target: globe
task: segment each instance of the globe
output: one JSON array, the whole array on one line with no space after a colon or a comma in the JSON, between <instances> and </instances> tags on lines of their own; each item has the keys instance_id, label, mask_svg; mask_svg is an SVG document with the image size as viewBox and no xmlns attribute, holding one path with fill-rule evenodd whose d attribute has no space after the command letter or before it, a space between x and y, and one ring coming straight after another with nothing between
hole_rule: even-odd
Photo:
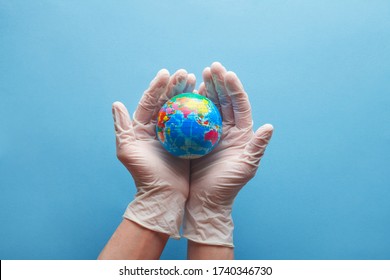
<instances>
[{"instance_id":1,"label":"globe","mask_svg":"<svg viewBox=\"0 0 390 280\"><path fill-rule=\"evenodd\" d=\"M222 132L222 119L218 109L211 100L201 95L193 93L184 93L175 96L166 102L159 111L157 122L156 131L157 137L165 149L171 154L177 157L188 159L193 159L201 157L212 151L219 142Z\"/></svg>"}]
</instances>

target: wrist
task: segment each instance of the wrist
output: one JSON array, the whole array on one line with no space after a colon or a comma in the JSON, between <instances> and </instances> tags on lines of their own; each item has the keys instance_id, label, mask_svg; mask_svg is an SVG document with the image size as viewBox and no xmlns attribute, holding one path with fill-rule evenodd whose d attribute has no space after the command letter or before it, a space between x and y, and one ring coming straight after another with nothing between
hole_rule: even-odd
<instances>
[{"instance_id":1,"label":"wrist","mask_svg":"<svg viewBox=\"0 0 390 280\"><path fill-rule=\"evenodd\" d=\"M158 259L162 252L169 237L168 235L153 231L143 227L138 224L124 218L123 220L97 259L130 259L135 260Z\"/></svg>"},{"instance_id":2,"label":"wrist","mask_svg":"<svg viewBox=\"0 0 390 280\"><path fill-rule=\"evenodd\" d=\"M142 191L138 191L133 201L128 206L123 216L125 218L135 222L140 225L148 229L158 232L166 234L176 239L180 238L179 230L183 220L186 197L185 194L174 189L155 187L156 188L142 189Z\"/></svg>"},{"instance_id":3,"label":"wrist","mask_svg":"<svg viewBox=\"0 0 390 280\"><path fill-rule=\"evenodd\" d=\"M190 260L233 260L234 258L234 249L230 247L222 246L211 245L199 243L189 240L188 243L188 254L187 258Z\"/></svg>"},{"instance_id":4,"label":"wrist","mask_svg":"<svg viewBox=\"0 0 390 280\"><path fill-rule=\"evenodd\" d=\"M183 230L183 237L187 238L187 239L198 243L219 246L234 247L233 242L233 232L234 226L231 213L232 211L232 205L220 205L210 204L210 202L200 201L195 201L192 196L187 202Z\"/></svg>"}]
</instances>

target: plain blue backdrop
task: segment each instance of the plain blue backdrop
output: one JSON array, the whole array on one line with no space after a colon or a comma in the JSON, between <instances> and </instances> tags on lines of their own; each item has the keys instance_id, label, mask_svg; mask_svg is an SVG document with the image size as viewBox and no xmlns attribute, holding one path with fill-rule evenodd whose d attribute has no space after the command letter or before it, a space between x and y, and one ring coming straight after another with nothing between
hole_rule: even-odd
<instances>
[{"instance_id":1,"label":"plain blue backdrop","mask_svg":"<svg viewBox=\"0 0 390 280\"><path fill-rule=\"evenodd\" d=\"M267 122L274 125L275 133L256 176L238 195L234 207L236 259L390 259L390 1L274 1L2 1L0 9L0 259L95 259L121 220L124 210L135 194L135 187L130 175L116 158L111 104L119 99L133 112L140 97L158 70L165 67L172 73L181 67L196 74L200 85L202 69L218 60L240 77L251 99L255 128ZM169 240L162 259L186 259L186 240Z\"/></svg>"}]
</instances>

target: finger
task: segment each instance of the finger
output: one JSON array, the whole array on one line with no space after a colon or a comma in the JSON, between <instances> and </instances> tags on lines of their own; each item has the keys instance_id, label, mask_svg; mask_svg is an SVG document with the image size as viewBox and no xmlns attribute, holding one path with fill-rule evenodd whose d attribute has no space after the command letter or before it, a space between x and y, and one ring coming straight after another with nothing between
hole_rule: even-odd
<instances>
[{"instance_id":1,"label":"finger","mask_svg":"<svg viewBox=\"0 0 390 280\"><path fill-rule=\"evenodd\" d=\"M116 137L117 148L122 148L123 145L129 144L133 141L135 140L135 136L131 120L128 112L126 108L122 103L117 101L113 103L112 107L112 111L114 120L114 124Z\"/></svg>"},{"instance_id":2,"label":"finger","mask_svg":"<svg viewBox=\"0 0 390 280\"><path fill-rule=\"evenodd\" d=\"M166 99L163 103L163 104L169 99L178 94L184 93L183 92L187 84L188 76L187 71L183 69L180 69L171 77L167 92L166 93ZM163 95L162 98L164 97Z\"/></svg>"},{"instance_id":3,"label":"finger","mask_svg":"<svg viewBox=\"0 0 390 280\"><path fill-rule=\"evenodd\" d=\"M205 96L208 98L215 104L221 114L221 107L219 101L217 92L215 90L213 82L211 73L211 69L208 67L206 67L203 72L202 74L205 86Z\"/></svg>"},{"instance_id":4,"label":"finger","mask_svg":"<svg viewBox=\"0 0 390 280\"><path fill-rule=\"evenodd\" d=\"M234 72L228 71L225 76L225 85L228 93L231 99L234 116L234 120L236 125L239 129L243 129L250 128L252 124L251 106L250 105L248 96L243 87L240 81Z\"/></svg>"},{"instance_id":5,"label":"finger","mask_svg":"<svg viewBox=\"0 0 390 280\"><path fill-rule=\"evenodd\" d=\"M231 99L226 90L225 85L224 78L227 72L225 68L223 67L221 63L217 62L214 62L211 66L211 73L216 93L217 92L221 110L223 122L227 123L228 124L234 123L234 116Z\"/></svg>"},{"instance_id":6,"label":"finger","mask_svg":"<svg viewBox=\"0 0 390 280\"><path fill-rule=\"evenodd\" d=\"M144 93L140 101L134 114L134 119L138 121L139 123L143 124L147 124L151 122L151 119L158 101L160 97L165 91L167 87L169 80L169 72L165 69L161 69L157 74L153 81L151 82L149 87Z\"/></svg>"},{"instance_id":7,"label":"finger","mask_svg":"<svg viewBox=\"0 0 390 280\"><path fill-rule=\"evenodd\" d=\"M258 166L268 144L272 136L273 132L273 126L269 124L265 124L258 129L253 136L251 140L246 147L245 150L244 154L249 163L253 165Z\"/></svg>"},{"instance_id":8,"label":"finger","mask_svg":"<svg viewBox=\"0 0 390 280\"><path fill-rule=\"evenodd\" d=\"M152 121L155 122L157 118L158 113L163 105L172 97L180 93L182 93L187 83L187 79L188 75L185 69L180 69L173 74L170 79L167 87L165 93L163 93L160 97L154 110L154 112L152 116Z\"/></svg>"},{"instance_id":9,"label":"finger","mask_svg":"<svg viewBox=\"0 0 390 280\"><path fill-rule=\"evenodd\" d=\"M206 91L205 84L203 81L200 85L198 90L197 93L203 96L206 96Z\"/></svg>"},{"instance_id":10,"label":"finger","mask_svg":"<svg viewBox=\"0 0 390 280\"><path fill-rule=\"evenodd\" d=\"M188 93L190 93L194 91L196 84L196 79L195 75L191 73L192 74L188 74L187 79L187 83L183 91L183 92Z\"/></svg>"}]
</instances>

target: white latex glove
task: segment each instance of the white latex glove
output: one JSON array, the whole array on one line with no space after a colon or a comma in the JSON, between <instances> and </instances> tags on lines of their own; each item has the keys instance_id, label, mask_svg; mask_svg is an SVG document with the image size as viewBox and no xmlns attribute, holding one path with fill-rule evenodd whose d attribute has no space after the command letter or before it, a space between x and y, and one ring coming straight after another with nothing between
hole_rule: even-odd
<instances>
[{"instance_id":1,"label":"white latex glove","mask_svg":"<svg viewBox=\"0 0 390 280\"><path fill-rule=\"evenodd\" d=\"M189 191L189 161L174 157L164 150L156 137L156 122L158 111L165 102L174 95L189 91L192 92L195 86L195 76L186 72L185 70L180 70L170 77L169 72L163 68L157 75L143 95L135 112L132 121L125 106L119 102L115 102L112 107L115 125L117 152L118 158L130 172L137 188L136 196L124 213L124 217L137 223L142 226L151 230L167 234L174 238L179 238L179 229L183 219L185 202Z\"/></svg>"},{"instance_id":2,"label":"white latex glove","mask_svg":"<svg viewBox=\"0 0 390 280\"><path fill-rule=\"evenodd\" d=\"M204 95L213 101L221 111L223 122L223 132L218 146L208 155L191 161L191 169L190 194L186 206L183 236L195 242L213 245L219 245L233 247L233 223L231 215L233 201L240 190L255 174L258 168L260 160L272 135L273 129L272 125L267 124L262 126L254 133L252 129L252 120L250 103L241 83L233 72L229 72L219 63L213 63L211 68L206 68L203 73L204 82L199 89L199 94Z\"/></svg>"}]
</instances>

